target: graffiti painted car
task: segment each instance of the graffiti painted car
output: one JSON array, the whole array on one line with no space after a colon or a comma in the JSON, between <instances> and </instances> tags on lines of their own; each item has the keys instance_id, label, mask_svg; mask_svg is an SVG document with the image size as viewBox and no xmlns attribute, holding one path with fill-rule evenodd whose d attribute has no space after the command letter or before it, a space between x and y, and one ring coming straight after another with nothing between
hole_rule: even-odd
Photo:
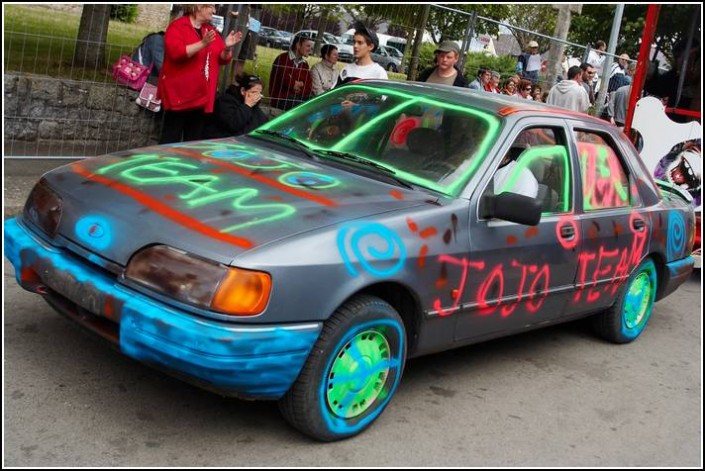
<instances>
[{"instance_id":1,"label":"graffiti painted car","mask_svg":"<svg viewBox=\"0 0 705 471\"><path fill-rule=\"evenodd\" d=\"M238 138L150 147L79 161L45 174L34 188L21 215L5 223L5 249L22 287L42 295L56 310L114 343L126 355L222 393L250 398L277 399L285 418L302 432L326 442L355 435L371 424L392 400L409 358L592 315L598 334L618 344L635 340L644 329L657 301L672 292L691 275L694 216L689 194L665 183L657 186L619 129L588 116L453 87L385 81L361 81L332 90Z\"/></svg>"}]
</instances>

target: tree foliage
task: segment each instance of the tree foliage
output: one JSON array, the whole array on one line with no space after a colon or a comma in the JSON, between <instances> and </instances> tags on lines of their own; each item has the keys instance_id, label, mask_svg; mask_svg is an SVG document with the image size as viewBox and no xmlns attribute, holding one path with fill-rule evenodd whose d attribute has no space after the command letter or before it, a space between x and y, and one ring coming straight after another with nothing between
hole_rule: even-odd
<instances>
[{"instance_id":1,"label":"tree foliage","mask_svg":"<svg viewBox=\"0 0 705 471\"><path fill-rule=\"evenodd\" d=\"M446 39L458 40L462 40L465 34L471 12L475 12L480 16L499 21L505 20L511 13L514 7L507 4L486 4L474 3L472 4L456 4L442 5L455 10L465 12L465 14L454 13L443 8L432 8L427 26L427 28L431 34L433 41L437 44ZM488 34L495 35L499 33L499 26L495 23L488 21L477 20L475 27L475 34Z\"/></svg>"},{"instance_id":2,"label":"tree foliage","mask_svg":"<svg viewBox=\"0 0 705 471\"><path fill-rule=\"evenodd\" d=\"M139 12L138 9L138 5L134 4L112 4L110 7L110 19L111 19L126 23L134 23L136 20Z\"/></svg>"},{"instance_id":3,"label":"tree foliage","mask_svg":"<svg viewBox=\"0 0 705 471\"><path fill-rule=\"evenodd\" d=\"M701 5L673 4L662 4L656 33L656 39L663 53L672 61L672 49L677 42L686 38L689 25L694 17L699 19L701 14ZM616 6L612 5L584 4L582 14L574 16L569 37L570 41L582 44L593 43L599 39L608 41ZM648 5L644 4L639 5L627 4L624 9L616 53L626 52L632 57L637 57L641 43L647 9ZM699 39L701 30L699 21L694 36Z\"/></svg>"},{"instance_id":4,"label":"tree foliage","mask_svg":"<svg viewBox=\"0 0 705 471\"><path fill-rule=\"evenodd\" d=\"M340 34L338 23L341 18L343 13L338 5L302 3L303 4L291 4L265 5L261 14L261 20L263 25L286 31L293 32L303 29L312 29L325 31L334 34Z\"/></svg>"},{"instance_id":5,"label":"tree foliage","mask_svg":"<svg viewBox=\"0 0 705 471\"><path fill-rule=\"evenodd\" d=\"M511 15L507 17L507 22L514 26L545 35L552 36L555 30L558 13L558 11L548 4L540 4L525 8L518 6L512 9ZM520 46L522 51L526 50L529 42L533 40L539 42L539 52L543 53L552 46L549 42L534 34L529 33L510 28L511 33L516 39Z\"/></svg>"}]
</instances>

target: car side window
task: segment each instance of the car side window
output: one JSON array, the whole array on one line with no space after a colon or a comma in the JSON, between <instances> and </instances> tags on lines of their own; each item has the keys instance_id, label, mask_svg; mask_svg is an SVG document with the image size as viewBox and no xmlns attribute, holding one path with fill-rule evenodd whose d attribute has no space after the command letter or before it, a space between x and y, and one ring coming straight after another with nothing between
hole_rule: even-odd
<instances>
[{"instance_id":1,"label":"car side window","mask_svg":"<svg viewBox=\"0 0 705 471\"><path fill-rule=\"evenodd\" d=\"M583 198L583 206L586 211L615 208L630 206L629 178L615 145L606 136L592 131L576 130L575 135L580 164Z\"/></svg>"},{"instance_id":2,"label":"car side window","mask_svg":"<svg viewBox=\"0 0 705 471\"><path fill-rule=\"evenodd\" d=\"M543 213L557 213L570 211L571 207L570 161L564 132L561 128L533 127L522 130L503 157L499 167L493 176L492 184L489 188L496 194L504 192L513 192L541 200Z\"/></svg>"}]
</instances>

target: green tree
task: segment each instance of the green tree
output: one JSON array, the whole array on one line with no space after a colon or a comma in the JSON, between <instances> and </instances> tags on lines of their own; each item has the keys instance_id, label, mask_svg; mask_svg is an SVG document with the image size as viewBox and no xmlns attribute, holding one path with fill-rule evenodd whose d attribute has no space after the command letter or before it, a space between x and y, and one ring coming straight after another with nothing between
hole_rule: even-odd
<instances>
[{"instance_id":1,"label":"green tree","mask_svg":"<svg viewBox=\"0 0 705 471\"><path fill-rule=\"evenodd\" d=\"M672 48L678 41L686 38L688 28L693 17L701 18L701 5L685 4L662 4L657 29L656 39L663 53L672 61ZM616 5L584 4L582 14L574 16L568 40L581 44L592 44L599 39L608 40ZM647 8L646 4L638 5L626 4L624 10L616 52L618 54L624 52L628 53L631 57L637 57L641 43ZM700 22L695 33L697 39L701 36Z\"/></svg>"},{"instance_id":2,"label":"green tree","mask_svg":"<svg viewBox=\"0 0 705 471\"><path fill-rule=\"evenodd\" d=\"M426 29L430 32L433 41L437 44L446 39L452 39L461 40L463 37L467 28L469 14L474 11L480 16L485 17L499 21L507 18L512 12L515 7L507 4L449 4L444 6L467 13L461 14L451 12L443 8L432 7ZM478 20L475 26L475 34L489 34L496 35L499 31L499 26L495 23Z\"/></svg>"},{"instance_id":3,"label":"green tree","mask_svg":"<svg viewBox=\"0 0 705 471\"><path fill-rule=\"evenodd\" d=\"M110 17L111 19L126 23L134 23L136 20L139 12L138 5L134 4L113 4L111 6Z\"/></svg>"},{"instance_id":4,"label":"green tree","mask_svg":"<svg viewBox=\"0 0 705 471\"><path fill-rule=\"evenodd\" d=\"M550 5L544 4L532 5L529 9L528 5L517 5L512 9L511 13L507 18L507 22L514 26L545 35L552 36L555 29L557 17L557 10ZM522 51L526 50L529 42L535 39L539 44L539 52L542 53L551 48L550 43L533 34L510 28L511 33L516 39L520 46Z\"/></svg>"}]
</instances>

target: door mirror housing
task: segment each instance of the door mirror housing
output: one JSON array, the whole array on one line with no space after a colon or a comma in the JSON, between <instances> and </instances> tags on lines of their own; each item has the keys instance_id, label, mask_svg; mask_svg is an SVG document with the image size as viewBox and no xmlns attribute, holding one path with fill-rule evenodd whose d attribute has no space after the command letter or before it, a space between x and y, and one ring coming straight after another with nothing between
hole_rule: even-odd
<instances>
[{"instance_id":1,"label":"door mirror housing","mask_svg":"<svg viewBox=\"0 0 705 471\"><path fill-rule=\"evenodd\" d=\"M484 195L482 203L480 216L484 219L495 218L525 225L535 226L539 224L542 210L540 201L534 198L510 192L504 192L498 195Z\"/></svg>"}]
</instances>

